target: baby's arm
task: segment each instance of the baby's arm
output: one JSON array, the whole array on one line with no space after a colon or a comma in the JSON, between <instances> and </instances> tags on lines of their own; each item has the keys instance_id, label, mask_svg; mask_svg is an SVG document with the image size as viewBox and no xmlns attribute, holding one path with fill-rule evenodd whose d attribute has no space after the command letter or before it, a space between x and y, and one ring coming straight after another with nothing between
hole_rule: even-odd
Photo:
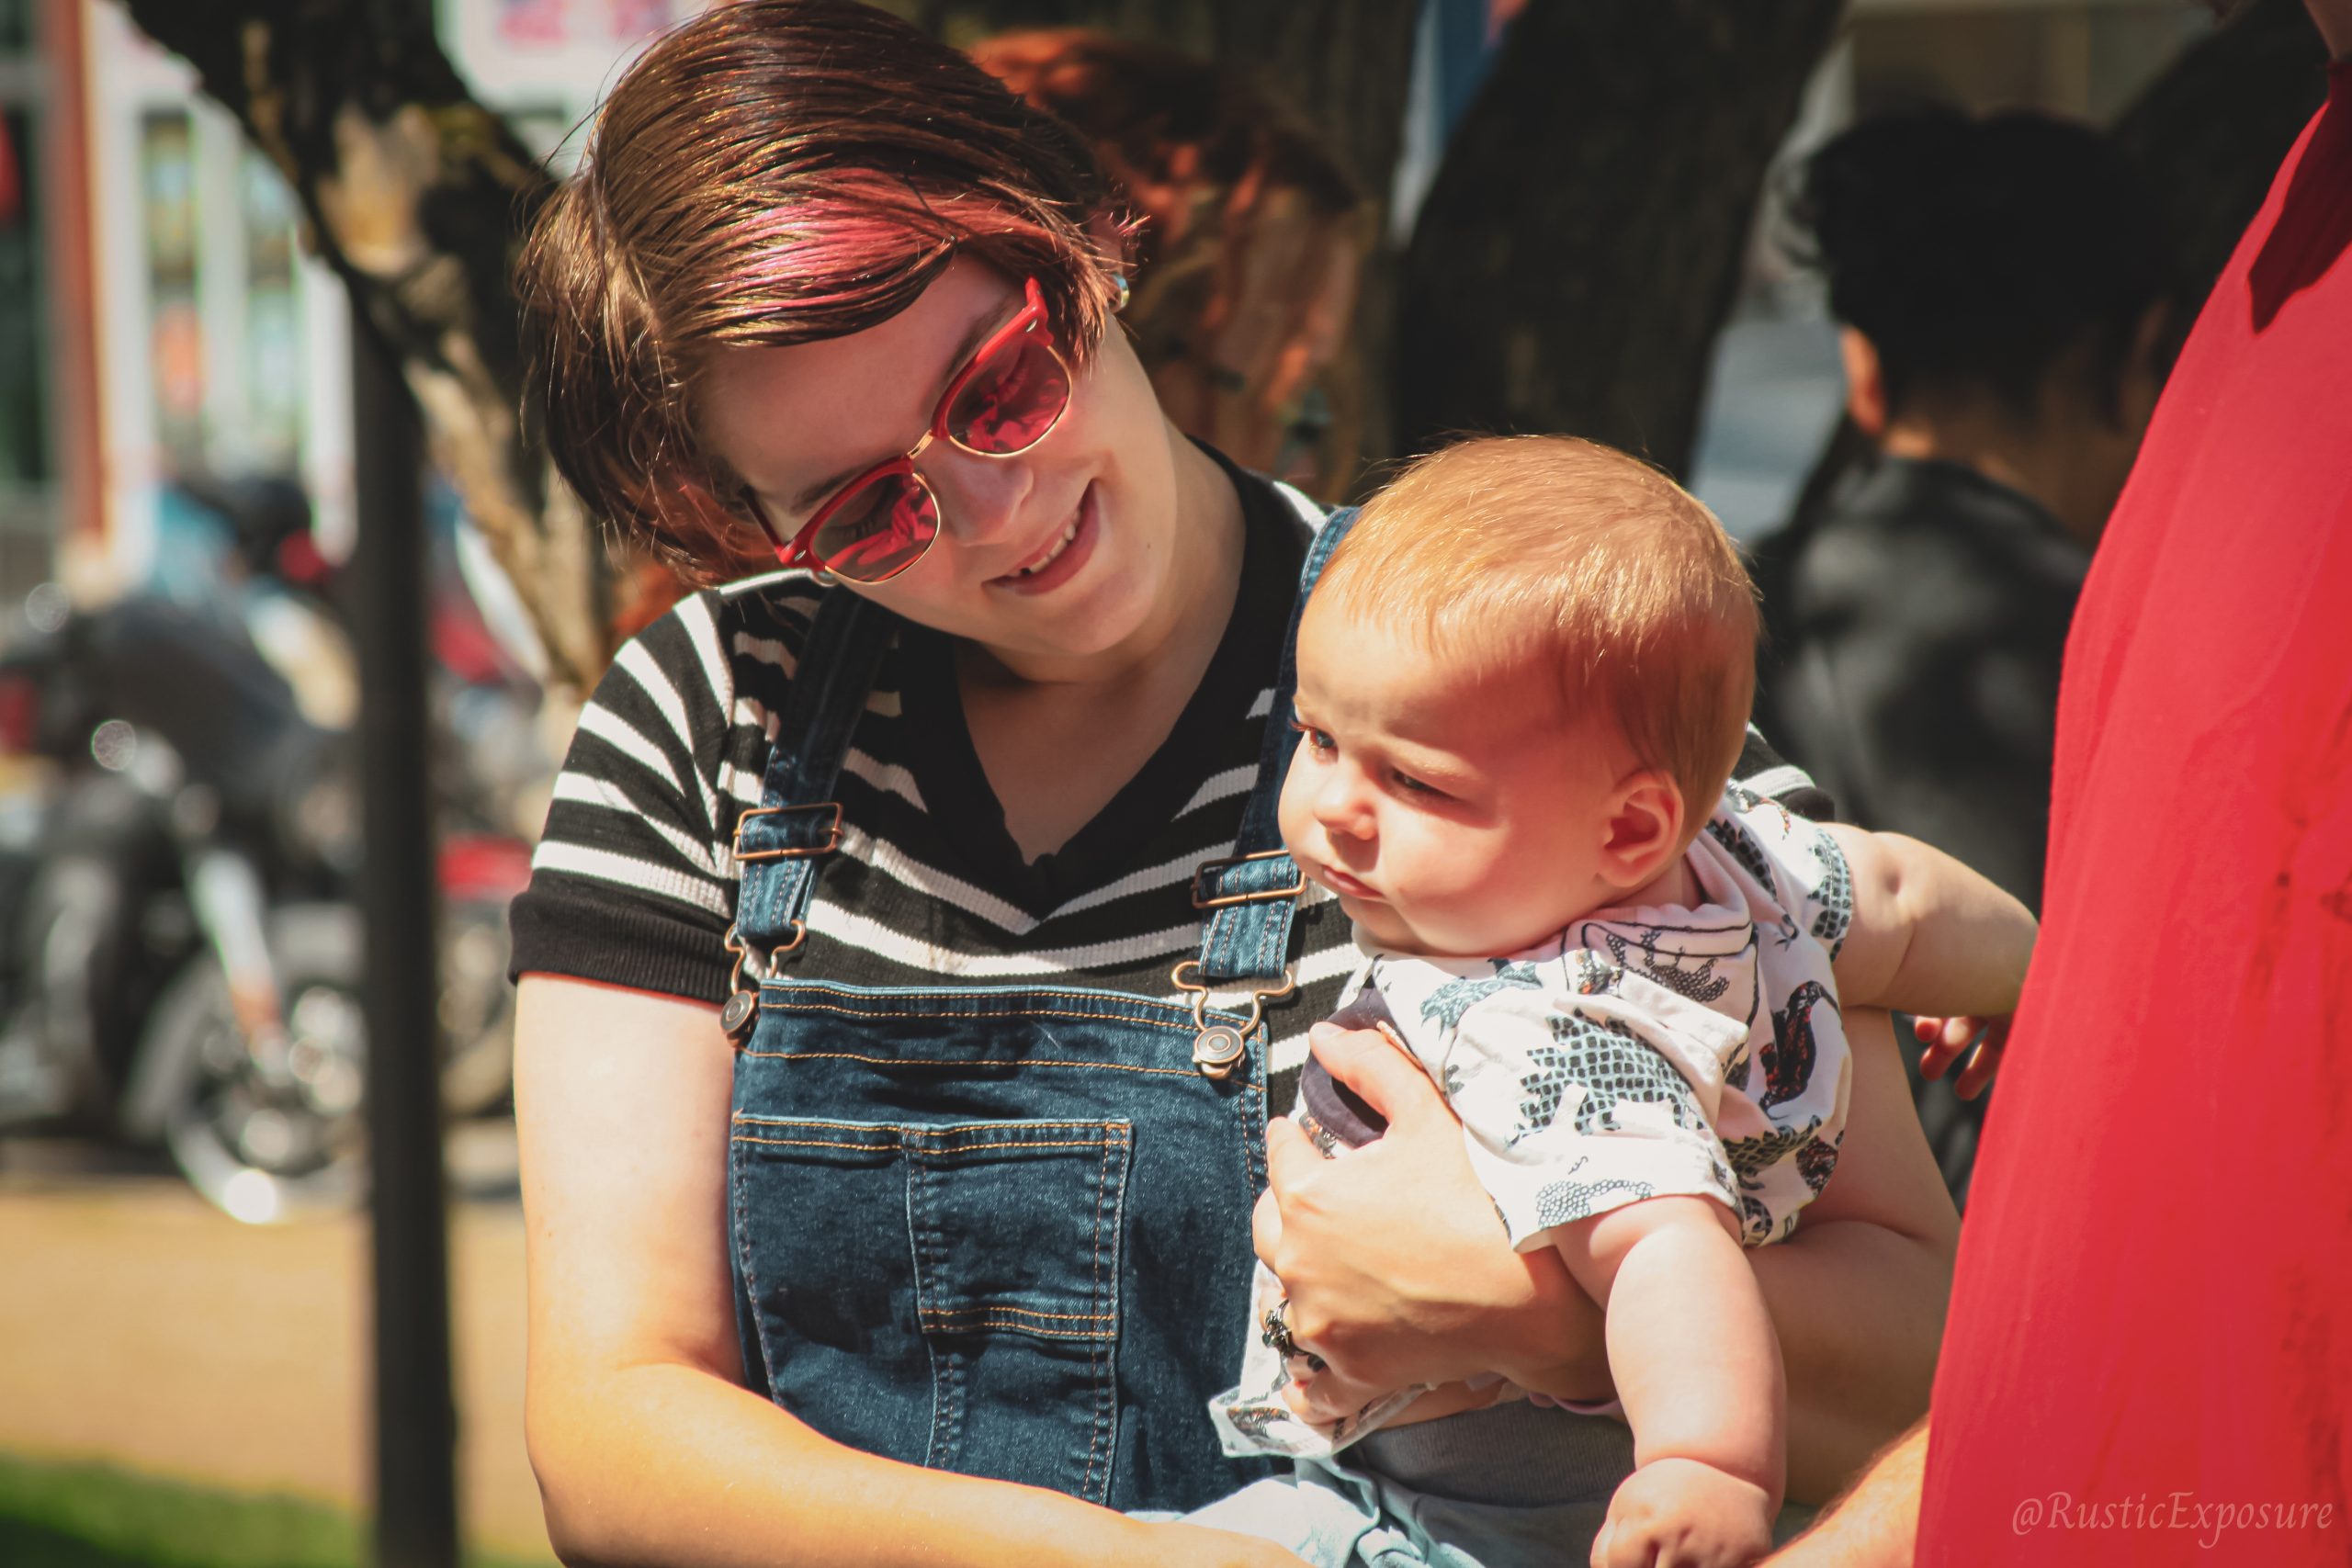
<instances>
[{"instance_id":1,"label":"baby's arm","mask_svg":"<svg viewBox=\"0 0 2352 1568\"><path fill-rule=\"evenodd\" d=\"M1949 855L1914 839L1829 823L1823 828L1844 853L1852 879L1852 922L1832 964L1842 1006L1887 1008L1934 1017L1996 1018L2014 1011L2038 926L2019 900Z\"/></svg>"},{"instance_id":2,"label":"baby's arm","mask_svg":"<svg viewBox=\"0 0 2352 1568\"><path fill-rule=\"evenodd\" d=\"M1770 1524L1781 1499L1785 1464L1784 1393L1777 1338L1730 1213L1720 1202L1694 1196L1664 1196L1627 1204L1554 1232L1555 1244L1580 1285L1606 1309L1608 1358L1618 1393L1634 1432L1637 1470L1615 1494L1592 1560L1744 1564L1770 1550Z\"/></svg>"}]
</instances>

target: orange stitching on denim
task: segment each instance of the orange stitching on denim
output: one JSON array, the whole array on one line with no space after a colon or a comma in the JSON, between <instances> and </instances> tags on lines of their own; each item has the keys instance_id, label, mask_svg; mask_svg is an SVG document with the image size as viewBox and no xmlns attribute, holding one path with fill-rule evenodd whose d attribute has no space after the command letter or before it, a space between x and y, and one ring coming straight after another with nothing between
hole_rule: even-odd
<instances>
[{"instance_id":1,"label":"orange stitching on denim","mask_svg":"<svg viewBox=\"0 0 2352 1568\"><path fill-rule=\"evenodd\" d=\"M1085 1021L1118 1021L1184 1033L1189 1029L1189 1008L1184 1018L1166 1022L1131 1017L1123 1013L1080 1011L1069 1010L1039 1009L996 1011L944 1010L938 1011L888 1010L878 1011L805 1002L788 1004L762 1000L762 1010L796 1011L825 1011L866 1021L909 1019L986 1020L992 1019L1059 1018Z\"/></svg>"},{"instance_id":2,"label":"orange stitching on denim","mask_svg":"<svg viewBox=\"0 0 2352 1568\"><path fill-rule=\"evenodd\" d=\"M1025 995L1097 1001L1107 995L1139 1005L1168 1010L1189 1018L1190 1003L1124 993L1059 989L1031 989L1015 986L975 989L972 994L983 996L1016 992ZM771 981L764 983L781 987L797 984L801 989L823 991L831 995L854 997L879 995L870 990L818 982ZM909 1016L891 1010L882 1010L890 1016ZM772 1005L783 1010L794 1004L778 1002ZM941 1016L925 1013L911 1016Z\"/></svg>"},{"instance_id":3,"label":"orange stitching on denim","mask_svg":"<svg viewBox=\"0 0 2352 1568\"><path fill-rule=\"evenodd\" d=\"M806 1060L847 1059L874 1065L908 1066L923 1066L961 1068L1050 1066L1089 1068L1192 1078L1198 1076L1195 1069L1159 1068L1102 1062L1034 1059L1023 1061L990 1062L969 1059L930 1059L888 1057L842 1052L787 1052L763 1053L746 1051L742 1055L765 1059Z\"/></svg>"},{"instance_id":4,"label":"orange stitching on denim","mask_svg":"<svg viewBox=\"0 0 2352 1568\"><path fill-rule=\"evenodd\" d=\"M1095 1140L1032 1142L1018 1140L957 1145L946 1149L922 1151L934 1157L972 1150L1018 1148L1051 1149L1056 1148L1094 1148L1103 1146L1110 1140L1103 1138Z\"/></svg>"},{"instance_id":5,"label":"orange stitching on denim","mask_svg":"<svg viewBox=\"0 0 2352 1568\"><path fill-rule=\"evenodd\" d=\"M1246 1079L1242 1092L1236 1097L1237 1108L1243 1122L1240 1132L1240 1155L1244 1178L1241 1191L1254 1203L1257 1194L1250 1145L1250 1129L1253 1122L1262 1130L1263 1109L1272 1076L1271 1026L1264 1030L1265 1043L1261 1057L1263 1070L1250 1079ZM1249 1038L1245 1035L1245 1052Z\"/></svg>"},{"instance_id":6,"label":"orange stitching on denim","mask_svg":"<svg viewBox=\"0 0 2352 1568\"><path fill-rule=\"evenodd\" d=\"M886 1153L894 1152L896 1145L864 1143L854 1143L816 1140L777 1139L757 1137L738 1134L731 1135L731 1141L737 1143L782 1146L805 1146L840 1148L865 1152Z\"/></svg>"},{"instance_id":7,"label":"orange stitching on denim","mask_svg":"<svg viewBox=\"0 0 2352 1568\"><path fill-rule=\"evenodd\" d=\"M1046 1312L1034 1309L1025 1309L993 1303L956 1308L924 1308L924 1315L943 1317L969 1315L973 1314L997 1312L1057 1320L1083 1321L1115 1321L1116 1314L1076 1314Z\"/></svg>"},{"instance_id":8,"label":"orange stitching on denim","mask_svg":"<svg viewBox=\"0 0 2352 1568\"><path fill-rule=\"evenodd\" d=\"M1108 1188L1108 1162L1112 1141L1107 1137L1102 1141L1091 1263L1095 1304L1102 1302L1102 1222L1104 1195ZM1091 1490L1091 1479L1102 1439L1101 1406L1102 1402L1101 1339L1090 1349L1090 1371L1095 1384L1097 1411L1090 1438L1090 1450L1081 1483L1083 1490ZM1093 1315L1099 1320L1106 1316L1115 1324L1116 1313Z\"/></svg>"},{"instance_id":9,"label":"orange stitching on denim","mask_svg":"<svg viewBox=\"0 0 2352 1568\"><path fill-rule=\"evenodd\" d=\"M1028 1128L1098 1127L1114 1135L1125 1135L1120 1123L1081 1120L928 1124L856 1122L851 1123L818 1119L760 1117L736 1111L731 1119L737 1122L777 1126L836 1127L848 1126L870 1127L901 1132L913 1131L928 1134Z\"/></svg>"},{"instance_id":10,"label":"orange stitching on denim","mask_svg":"<svg viewBox=\"0 0 2352 1568\"><path fill-rule=\"evenodd\" d=\"M1019 1322L985 1320L976 1325L936 1325L944 1332L966 1333L977 1328L1008 1328L1040 1337L1083 1340L1100 1340L1106 1337L1102 1331L1064 1330L1045 1328Z\"/></svg>"},{"instance_id":11,"label":"orange stitching on denim","mask_svg":"<svg viewBox=\"0 0 2352 1568\"><path fill-rule=\"evenodd\" d=\"M760 1296L756 1274L752 1267L752 1250L747 1230L748 1220L747 1201L741 1169L735 1166L730 1154L729 1160L729 1179L734 1218L730 1241L739 1255L747 1297L752 1305L757 1347L759 1350L765 1386L772 1398L775 1388L775 1358L770 1347L770 1336L765 1316L757 1311Z\"/></svg>"}]
</instances>

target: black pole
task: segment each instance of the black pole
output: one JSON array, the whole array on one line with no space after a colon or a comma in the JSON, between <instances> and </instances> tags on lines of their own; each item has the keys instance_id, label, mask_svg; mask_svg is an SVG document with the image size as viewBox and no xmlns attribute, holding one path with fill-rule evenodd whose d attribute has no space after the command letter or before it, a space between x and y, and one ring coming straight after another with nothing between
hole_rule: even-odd
<instances>
[{"instance_id":1,"label":"black pole","mask_svg":"<svg viewBox=\"0 0 2352 1568\"><path fill-rule=\"evenodd\" d=\"M371 1166L375 1443L374 1540L377 1568L456 1568L458 1558L455 1449L440 1090L433 839L427 781L425 547L422 492L423 446L417 412L404 381L362 313L354 310L353 349L357 527L351 600L359 662L361 757L365 784L363 908L367 930L368 1117Z\"/></svg>"}]
</instances>

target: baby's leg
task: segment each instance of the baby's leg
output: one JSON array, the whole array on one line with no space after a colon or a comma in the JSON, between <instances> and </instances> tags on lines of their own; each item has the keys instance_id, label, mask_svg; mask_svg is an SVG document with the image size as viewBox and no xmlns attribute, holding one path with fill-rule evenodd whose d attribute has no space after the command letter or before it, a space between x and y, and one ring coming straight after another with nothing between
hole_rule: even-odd
<instances>
[{"instance_id":1,"label":"baby's leg","mask_svg":"<svg viewBox=\"0 0 2352 1568\"><path fill-rule=\"evenodd\" d=\"M1777 1339L1728 1210L1708 1199L1671 1196L1637 1201L1559 1230L1554 1241L1579 1281L1607 1310L1607 1341L1612 1376L1634 1436L1637 1472L1619 1488L1593 1556L1594 1562L1747 1563L1770 1549L1770 1523L1781 1500L1784 1472L1783 1387Z\"/></svg>"}]
</instances>

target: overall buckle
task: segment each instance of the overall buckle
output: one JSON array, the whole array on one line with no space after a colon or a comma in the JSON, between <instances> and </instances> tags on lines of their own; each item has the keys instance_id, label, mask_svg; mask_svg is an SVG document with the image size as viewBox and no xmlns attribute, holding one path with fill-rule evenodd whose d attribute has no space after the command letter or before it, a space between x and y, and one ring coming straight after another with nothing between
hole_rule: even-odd
<instances>
[{"instance_id":1,"label":"overall buckle","mask_svg":"<svg viewBox=\"0 0 2352 1568\"><path fill-rule=\"evenodd\" d=\"M1193 907L1203 910L1222 908L1254 902L1265 902L1294 897L1304 892L1306 880L1303 872L1294 867L1295 876L1288 886L1228 892L1223 890L1225 871L1254 863L1287 858L1287 850L1275 850L1204 862L1196 867L1191 883Z\"/></svg>"},{"instance_id":2,"label":"overall buckle","mask_svg":"<svg viewBox=\"0 0 2352 1568\"><path fill-rule=\"evenodd\" d=\"M841 840L842 810L840 803L829 801L811 804L753 808L741 813L735 831L732 852L738 863L755 863L786 859L813 857L830 853L838 848ZM745 829L754 818L802 812L830 812L820 842L763 850L745 850L744 841Z\"/></svg>"}]
</instances>

